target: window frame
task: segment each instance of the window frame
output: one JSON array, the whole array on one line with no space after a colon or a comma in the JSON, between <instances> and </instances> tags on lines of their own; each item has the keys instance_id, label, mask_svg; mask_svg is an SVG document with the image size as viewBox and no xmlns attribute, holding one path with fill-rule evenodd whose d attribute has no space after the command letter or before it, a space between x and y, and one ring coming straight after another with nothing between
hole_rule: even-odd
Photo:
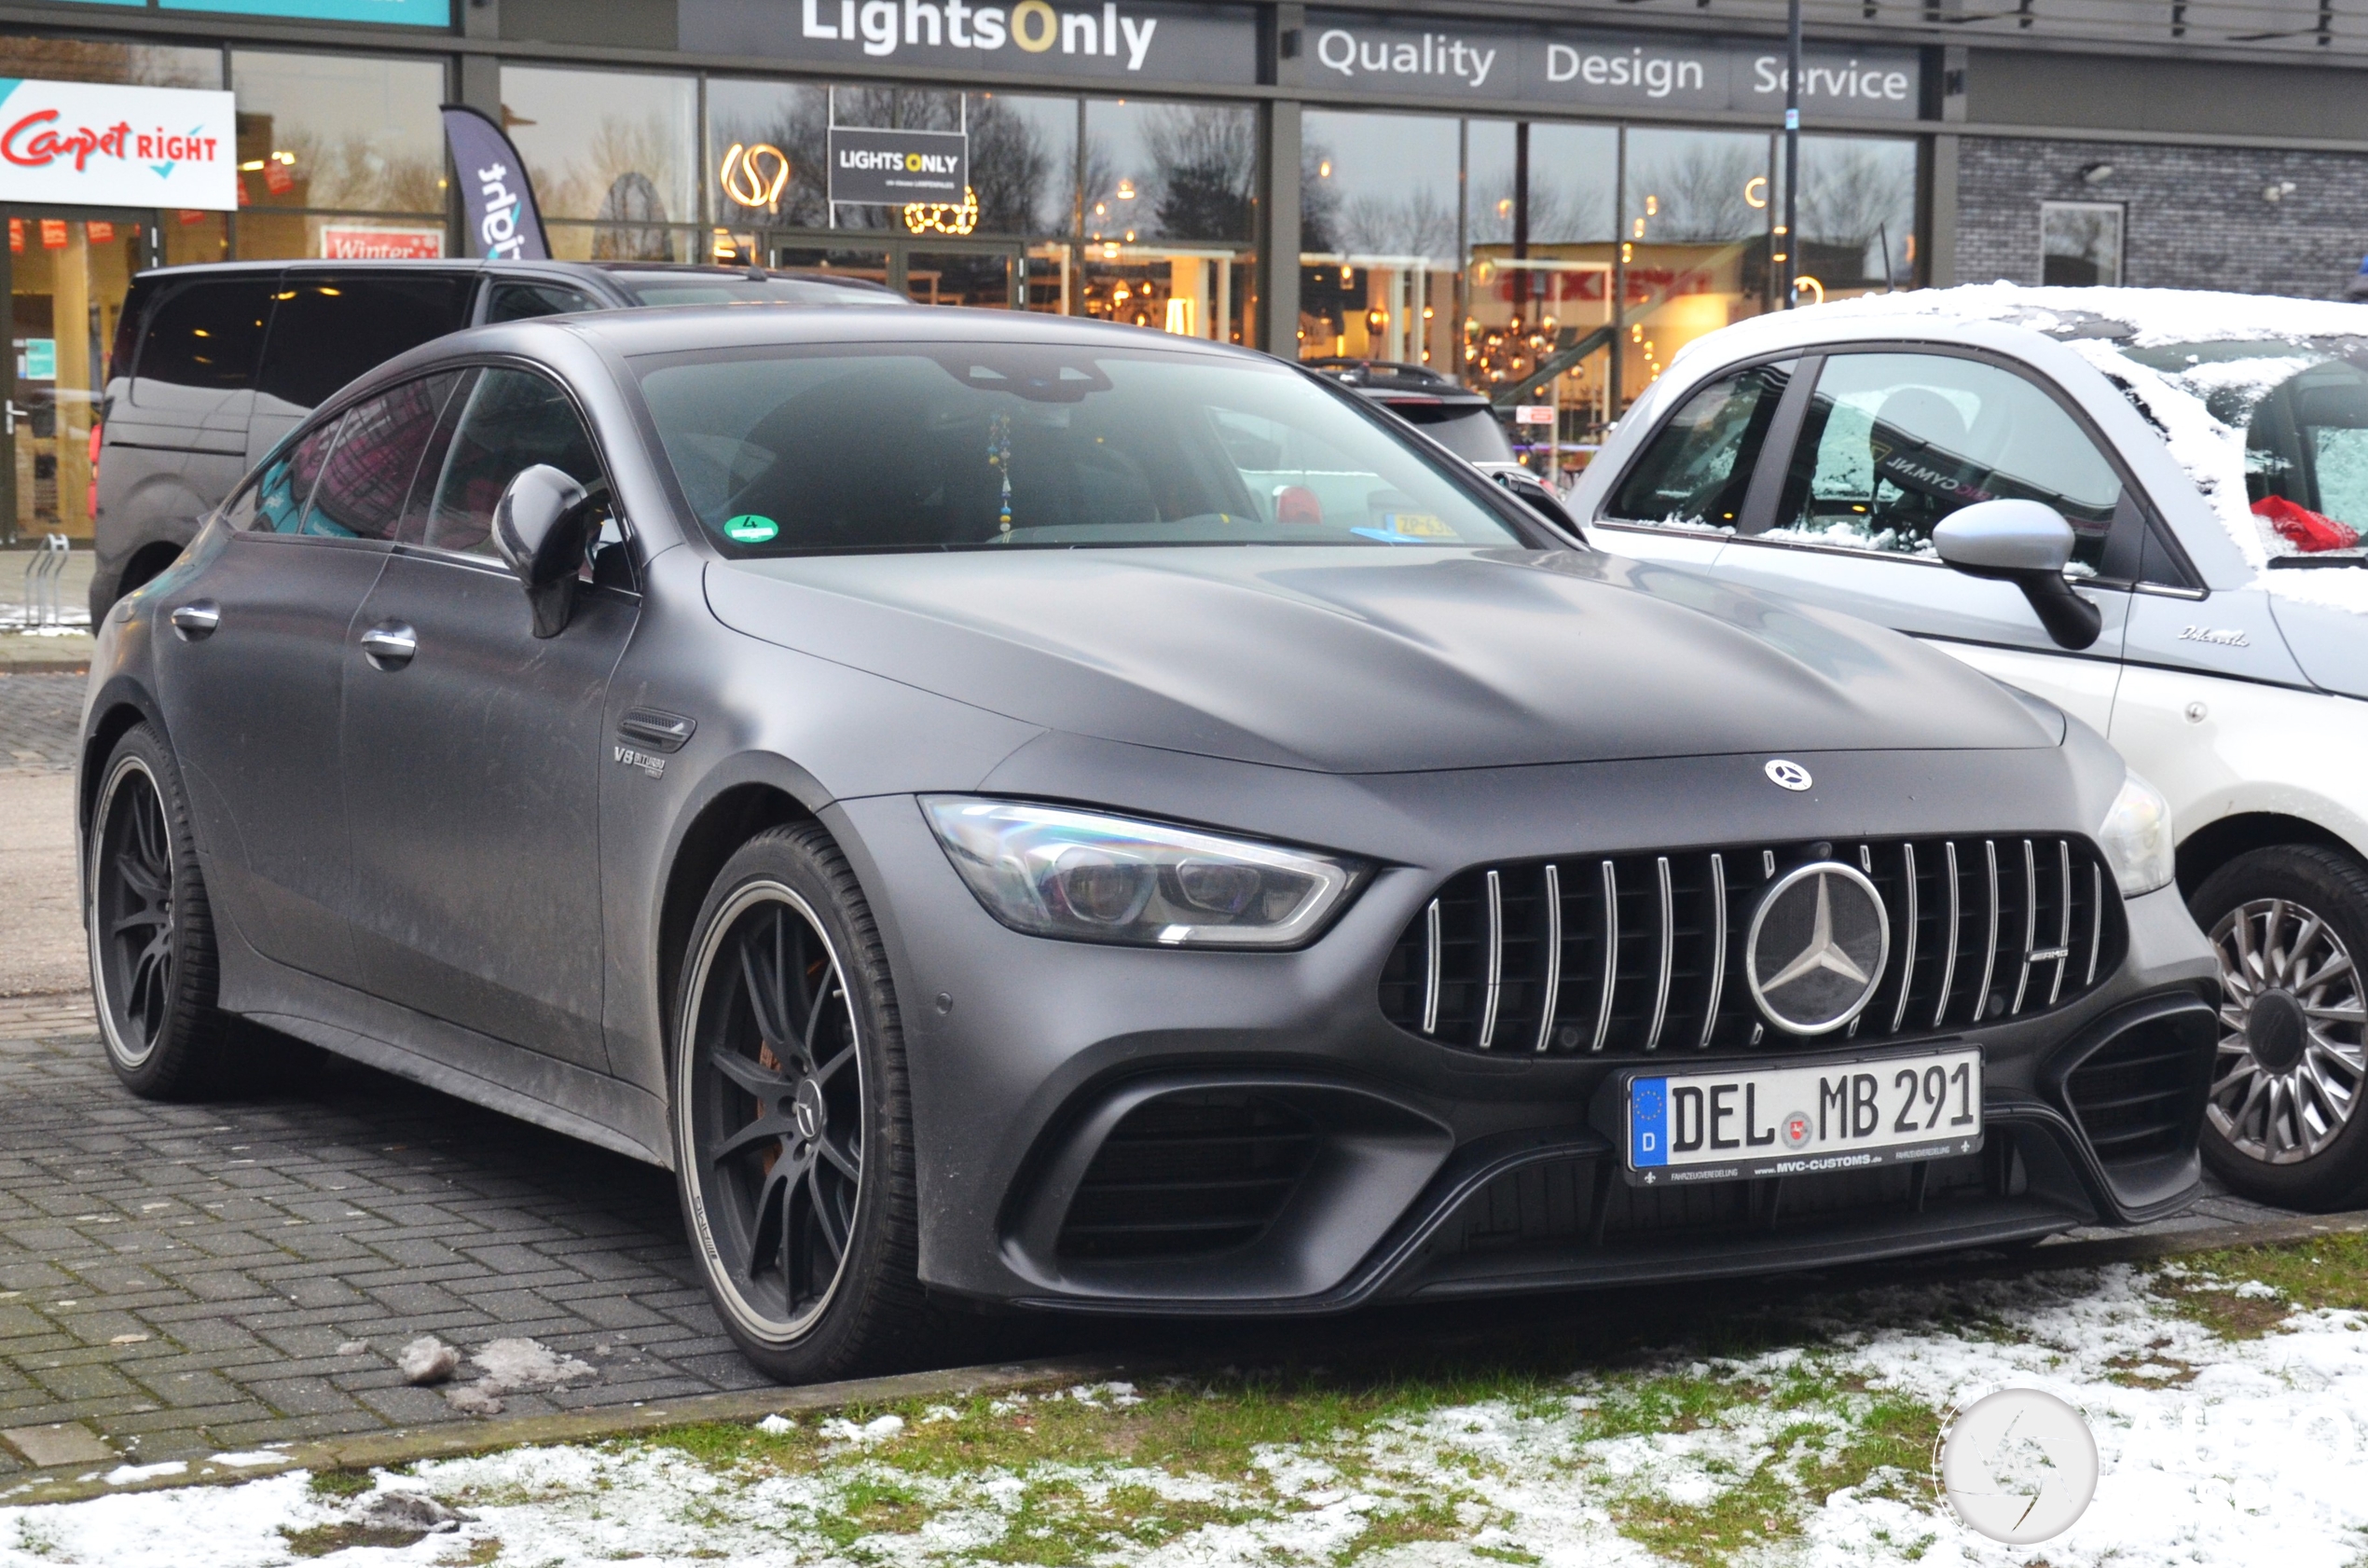
<instances>
[{"instance_id":1,"label":"window frame","mask_svg":"<svg viewBox=\"0 0 2368 1568\"><path fill-rule=\"evenodd\" d=\"M1814 541L1769 538L1785 477L1806 424L1809 406L1828 359L1852 353L1899 353L1962 359L1987 364L2024 380L2056 404L2103 457L2121 483L2123 496L2107 546L2109 563L2130 568L2128 573L2071 579L2082 586L2190 593L2199 586L2191 564L2163 522L2161 509L2118 451L2074 398L2044 373L2012 356L1970 345L1923 339L1872 338L1814 344L1760 353L1714 366L1688 393L1717 379L1761 365L1791 360L1797 364L1761 447L1734 531L1717 536L1727 543L1808 551L1949 571L1948 563L1930 557L1882 554ZM2150 534L2182 583L2153 584L2143 579L2144 543ZM1604 494L1616 493L1684 404L1681 398L1656 424ZM1598 518L1590 527L1630 530L1668 536L1653 525Z\"/></svg>"},{"instance_id":2,"label":"window frame","mask_svg":"<svg viewBox=\"0 0 2368 1568\"><path fill-rule=\"evenodd\" d=\"M1764 501L1772 509L1773 497L1763 497L1763 487L1769 483L1766 456L1769 448L1781 444L1788 455L1808 405L1799 392L1804 379L1812 382L1822 368L1823 351L1813 348L1771 351L1719 364L1675 397L1603 493L1597 515L1586 527L1636 532L1659 538L1683 538L1720 543L1742 537L1745 525ZM1722 381L1734 379L1750 371L1789 363L1794 368L1772 413L1745 480L1743 502L1732 530L1674 529L1659 523L1605 516L1601 513L1634 476L1654 447L1695 396ZM1782 464L1774 470L1776 482L1781 486Z\"/></svg>"}]
</instances>

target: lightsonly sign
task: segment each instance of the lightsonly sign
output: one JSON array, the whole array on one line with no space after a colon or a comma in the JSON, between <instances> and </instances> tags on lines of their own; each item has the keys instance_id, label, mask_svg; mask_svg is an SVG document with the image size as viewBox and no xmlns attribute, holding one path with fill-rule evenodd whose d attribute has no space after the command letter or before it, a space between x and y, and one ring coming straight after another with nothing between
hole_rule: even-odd
<instances>
[{"instance_id":1,"label":"lightsonly sign","mask_svg":"<svg viewBox=\"0 0 2368 1568\"><path fill-rule=\"evenodd\" d=\"M228 92L0 77L0 200L27 203L231 211L239 205L234 95Z\"/></svg>"},{"instance_id":2,"label":"lightsonly sign","mask_svg":"<svg viewBox=\"0 0 2368 1568\"><path fill-rule=\"evenodd\" d=\"M961 206L969 189L967 134L961 131L892 130L832 126L828 135L829 195L832 204Z\"/></svg>"}]
</instances>

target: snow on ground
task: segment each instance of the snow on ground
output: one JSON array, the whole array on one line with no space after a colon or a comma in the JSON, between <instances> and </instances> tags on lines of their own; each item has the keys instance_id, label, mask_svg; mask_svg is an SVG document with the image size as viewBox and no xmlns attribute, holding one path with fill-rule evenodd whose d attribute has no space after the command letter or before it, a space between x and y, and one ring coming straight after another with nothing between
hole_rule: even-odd
<instances>
[{"instance_id":1,"label":"snow on ground","mask_svg":"<svg viewBox=\"0 0 2368 1568\"><path fill-rule=\"evenodd\" d=\"M1259 1394L1237 1383L1101 1387L692 1432L675 1439L516 1451L310 1485L303 1476L0 1511L0 1565L103 1564L108 1568L247 1568L312 1556L354 1566L726 1561L748 1564L1030 1562L1187 1567L1356 1561L1393 1568L1506 1561L1606 1568L1663 1562L1833 1568L2167 1565L2360 1568L2368 1546L2368 1313L2292 1307L2271 1286L2168 1266L1887 1287L1733 1314L1736 1326L1775 1327L1776 1347L1724 1357L1690 1344L1563 1375L1530 1371L1470 1384L1399 1383L1376 1399L1304 1382ZM2068 1534L2035 1548L1996 1547L1959 1526L1934 1492L1927 1455L1940 1414L2002 1386L2043 1387L2084 1411L2095 1431L2103 1474L2093 1506ZM2260 1337L2223 1338L2183 1295L2198 1289L2259 1318Z\"/></svg>"}]
</instances>

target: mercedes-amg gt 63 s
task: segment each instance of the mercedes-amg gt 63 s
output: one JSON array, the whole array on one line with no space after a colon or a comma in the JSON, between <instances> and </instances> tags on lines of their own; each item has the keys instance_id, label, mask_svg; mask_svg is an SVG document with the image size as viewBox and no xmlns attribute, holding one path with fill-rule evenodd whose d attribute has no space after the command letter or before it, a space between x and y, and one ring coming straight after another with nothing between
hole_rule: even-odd
<instances>
[{"instance_id":1,"label":"mercedes-amg gt 63 s","mask_svg":"<svg viewBox=\"0 0 2368 1568\"><path fill-rule=\"evenodd\" d=\"M2176 891L2162 799L2087 727L1905 637L1698 573L1596 553L1350 390L1220 345L1050 317L745 307L524 321L447 337L374 370L301 422L213 514L181 559L107 614L89 685L80 798L90 955L111 1063L135 1093L196 1094L274 1030L672 1170L706 1282L736 1341L771 1375L808 1379L926 1353L925 1326L952 1302L1169 1314L1324 1313L1370 1301L1734 1274L2027 1238L2167 1212L2192 1195L2219 971ZM1949 522L2001 577L2059 593L2065 525L2005 502Z\"/></svg>"}]
</instances>

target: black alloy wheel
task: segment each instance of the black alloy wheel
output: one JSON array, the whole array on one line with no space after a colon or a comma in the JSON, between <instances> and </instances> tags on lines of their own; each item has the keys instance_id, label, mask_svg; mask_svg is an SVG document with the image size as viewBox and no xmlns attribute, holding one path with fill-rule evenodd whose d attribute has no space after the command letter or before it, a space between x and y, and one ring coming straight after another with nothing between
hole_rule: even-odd
<instances>
[{"instance_id":1,"label":"black alloy wheel","mask_svg":"<svg viewBox=\"0 0 2368 1568\"><path fill-rule=\"evenodd\" d=\"M2323 1211L2347 1207L2368 1195L2368 1118L2360 1107L2368 1088L2368 983L2357 965L2368 953L2368 874L2340 852L2314 846L2287 846L2248 852L2213 873L2191 899L2191 910L2211 941L2222 976L2221 1031L2202 1131L2202 1148L2214 1169L2235 1190L2290 1207Z\"/></svg>"},{"instance_id":2,"label":"black alloy wheel","mask_svg":"<svg viewBox=\"0 0 2368 1568\"><path fill-rule=\"evenodd\" d=\"M139 724L123 736L104 765L89 832L85 918L97 1008L109 1063L126 1085L145 1097L180 1099L210 1086L222 1066L228 1021L215 1011L216 964L211 919L177 772L167 748L150 728Z\"/></svg>"},{"instance_id":3,"label":"black alloy wheel","mask_svg":"<svg viewBox=\"0 0 2368 1568\"><path fill-rule=\"evenodd\" d=\"M760 1368L786 1381L835 1375L875 1363L920 1301L915 1269L911 1158L901 1051L878 936L845 861L819 827L773 830L741 849L711 891L688 953L675 1075L678 1181L695 1245L726 1327Z\"/></svg>"}]
</instances>

